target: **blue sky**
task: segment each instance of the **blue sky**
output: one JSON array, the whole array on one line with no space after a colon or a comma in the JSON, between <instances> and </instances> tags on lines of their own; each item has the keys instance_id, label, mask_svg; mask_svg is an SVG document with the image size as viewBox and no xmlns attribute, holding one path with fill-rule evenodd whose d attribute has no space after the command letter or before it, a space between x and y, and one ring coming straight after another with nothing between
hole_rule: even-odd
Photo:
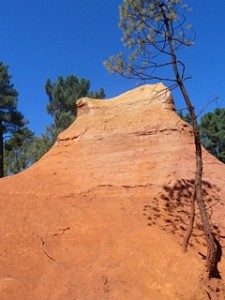
<instances>
[{"instance_id":1,"label":"blue sky","mask_svg":"<svg viewBox=\"0 0 225 300\"><path fill-rule=\"evenodd\" d=\"M102 62L107 59L110 55L115 54L124 49L120 41L122 34L118 27L119 15L118 7L122 0L20 0L1 0L0 7L1 37L0 60L9 67L9 72L12 76L12 81L19 93L19 109L29 121L29 127L38 135L45 131L45 127L51 123L51 119L48 115L45 108L48 101L44 88L45 81L49 78L54 81L59 75L66 76L73 74L91 81L91 90L97 90L103 86L108 99L137 86L137 82L128 80L116 75L109 75ZM207 107L206 111L212 111L216 106L225 107L225 42L224 23L225 1L221 0L208 1L202 0L189 0L185 1L194 9L189 18L197 34L195 46L182 51L182 59L186 65L187 73L193 76L187 84L187 88L198 113L207 103L214 95L219 97L218 104L214 103ZM174 91L175 102L178 108L185 107L178 92Z\"/></svg>"}]
</instances>

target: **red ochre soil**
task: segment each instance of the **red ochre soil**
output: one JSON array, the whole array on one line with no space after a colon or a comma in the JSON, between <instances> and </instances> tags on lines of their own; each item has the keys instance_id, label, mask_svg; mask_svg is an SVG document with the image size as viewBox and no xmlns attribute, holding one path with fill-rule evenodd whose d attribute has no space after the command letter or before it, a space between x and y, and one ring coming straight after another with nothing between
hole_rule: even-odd
<instances>
[{"instance_id":1,"label":"red ochre soil","mask_svg":"<svg viewBox=\"0 0 225 300\"><path fill-rule=\"evenodd\" d=\"M182 242L188 222L190 203L193 186L195 159L192 131L191 127L181 120L176 113L170 92L162 84L142 86L109 100L92 100L84 97L78 101L78 117L74 123L59 136L55 144L47 154L29 169L17 175L6 177L0 180L1 197L0 202L0 225L1 233L0 256L0 300L18 299L49 300L181 300L225 299L224 294L223 280L212 279L209 283L205 280L205 261L202 255L206 255L206 248L198 211L193 235L187 254L182 253ZM204 150L204 196L216 236L219 240L223 251L225 243L225 222L224 217L225 207L225 166ZM223 252L218 267L220 274L225 279L225 265Z\"/></svg>"}]
</instances>

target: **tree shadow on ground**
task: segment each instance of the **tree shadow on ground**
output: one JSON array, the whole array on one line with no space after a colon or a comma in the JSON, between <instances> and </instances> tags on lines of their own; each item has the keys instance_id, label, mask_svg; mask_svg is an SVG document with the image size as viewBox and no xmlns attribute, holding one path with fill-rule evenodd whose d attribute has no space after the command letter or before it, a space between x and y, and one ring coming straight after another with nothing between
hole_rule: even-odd
<instances>
[{"instance_id":1,"label":"tree shadow on ground","mask_svg":"<svg viewBox=\"0 0 225 300\"><path fill-rule=\"evenodd\" d=\"M143 213L147 218L148 222L148 226L151 226L157 224L167 229L174 234L179 231L179 235L184 236L180 232L185 232L189 221L191 199L192 199L194 191L194 179L189 180L181 179L171 186L164 186L162 192L158 197L154 197L152 201L148 204L143 206ZM216 205L220 202L219 192L218 188L207 181L203 181L203 195L205 203L210 219L213 214L213 210ZM195 225L194 227L196 236L203 236L203 228L201 224L199 212L197 208L196 209ZM214 224L213 229L215 233L219 238L220 235L220 231L218 227Z\"/></svg>"},{"instance_id":2,"label":"tree shadow on ground","mask_svg":"<svg viewBox=\"0 0 225 300\"><path fill-rule=\"evenodd\" d=\"M158 197L154 197L151 202L143 207L143 214L147 219L147 225L150 226L158 225L165 231L175 235L177 239L182 241L186 233L189 223L191 201L194 193L194 179L182 179L176 181L173 185L163 186L162 192L160 193ZM210 220L213 214L214 207L220 202L219 192L219 188L215 185L207 181L203 181L203 195L206 207ZM196 204L195 222L191 239L190 246L196 246L199 244L206 246L204 237L204 233L199 211ZM217 262L221 259L222 251L219 241L221 236L220 228L216 225L212 225L213 232L217 244L218 252ZM216 269L214 273L218 272ZM221 205L225 205L222 202Z\"/></svg>"}]
</instances>

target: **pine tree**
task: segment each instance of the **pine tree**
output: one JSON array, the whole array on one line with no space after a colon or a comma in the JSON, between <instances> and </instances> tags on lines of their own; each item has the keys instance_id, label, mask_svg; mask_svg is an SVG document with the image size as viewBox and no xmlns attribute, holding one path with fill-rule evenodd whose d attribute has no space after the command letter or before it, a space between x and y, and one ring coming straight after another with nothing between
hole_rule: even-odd
<instances>
[{"instance_id":1,"label":"pine tree","mask_svg":"<svg viewBox=\"0 0 225 300\"><path fill-rule=\"evenodd\" d=\"M218 249L206 209L203 197L202 179L203 169L203 163L200 133L197 121L195 110L184 82L190 77L185 74L185 64L177 57L177 51L183 48L191 46L195 37L192 27L187 22L187 18L189 11L187 5L182 3L182 0L124 0L120 8L120 27L123 31L123 36L122 40L124 44L130 52L127 59L122 52L116 56L112 56L104 63L110 72L119 74L127 78L136 79L140 81L149 80L157 81L159 80L169 83L171 88L179 88L186 104L191 120L195 147L196 161L194 198L190 199L191 211L190 223L184 242L184 249L187 249L188 242L192 233L195 215L194 211L195 202L197 202L199 208L207 246L207 270L209 277L213 277L215 273L217 261L216 254Z\"/></svg>"},{"instance_id":2,"label":"pine tree","mask_svg":"<svg viewBox=\"0 0 225 300\"><path fill-rule=\"evenodd\" d=\"M46 82L45 89L49 99L49 103L47 105L47 111L53 118L54 122L52 130L55 130L56 135L65 129L75 120L77 113L76 103L81 97L104 98L105 96L103 88L96 92L90 92L90 81L86 79L80 79L76 76L70 75L65 78L59 76L56 82L52 82L49 78Z\"/></svg>"},{"instance_id":3,"label":"pine tree","mask_svg":"<svg viewBox=\"0 0 225 300\"><path fill-rule=\"evenodd\" d=\"M212 154L220 160L225 163L225 109L217 108L216 108L214 112L210 112L205 114L201 119L200 127L202 142L205 148Z\"/></svg>"},{"instance_id":4,"label":"pine tree","mask_svg":"<svg viewBox=\"0 0 225 300\"><path fill-rule=\"evenodd\" d=\"M15 174L20 172L24 170L30 166L34 162L31 154L30 148L33 142L34 138L34 133L26 127L18 129L15 133L14 131L13 135L4 142L4 174L7 175Z\"/></svg>"},{"instance_id":5,"label":"pine tree","mask_svg":"<svg viewBox=\"0 0 225 300\"><path fill-rule=\"evenodd\" d=\"M26 122L23 115L17 110L18 97L18 93L11 82L11 77L8 73L8 66L4 65L3 62L0 62L0 177L4 177L4 141L3 143L4 138L12 134L20 128L24 126Z\"/></svg>"}]
</instances>

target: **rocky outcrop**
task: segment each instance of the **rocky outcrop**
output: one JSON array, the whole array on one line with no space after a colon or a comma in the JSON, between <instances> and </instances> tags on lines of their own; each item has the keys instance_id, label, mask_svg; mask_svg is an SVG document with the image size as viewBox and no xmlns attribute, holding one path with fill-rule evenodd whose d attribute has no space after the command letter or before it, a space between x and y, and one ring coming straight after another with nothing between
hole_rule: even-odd
<instances>
[{"instance_id":1,"label":"rocky outcrop","mask_svg":"<svg viewBox=\"0 0 225 300\"><path fill-rule=\"evenodd\" d=\"M204 269L204 261L198 253L206 254L202 231L198 215L191 246L188 253L184 255L180 246L187 226L189 213L189 203L193 188L195 158L192 131L191 127L177 116L170 91L161 84L142 86L112 99L98 100L83 98L78 101L78 118L67 130L60 134L54 146L43 158L26 171L0 180L1 198L1 224L0 287L1 299L76 299L84 300L107 299L205 299L207 286L200 285L199 279ZM222 246L225 234L224 219L224 165L204 150L204 191L207 208ZM225 277L225 266L223 256L218 267L221 275Z\"/></svg>"}]
</instances>

